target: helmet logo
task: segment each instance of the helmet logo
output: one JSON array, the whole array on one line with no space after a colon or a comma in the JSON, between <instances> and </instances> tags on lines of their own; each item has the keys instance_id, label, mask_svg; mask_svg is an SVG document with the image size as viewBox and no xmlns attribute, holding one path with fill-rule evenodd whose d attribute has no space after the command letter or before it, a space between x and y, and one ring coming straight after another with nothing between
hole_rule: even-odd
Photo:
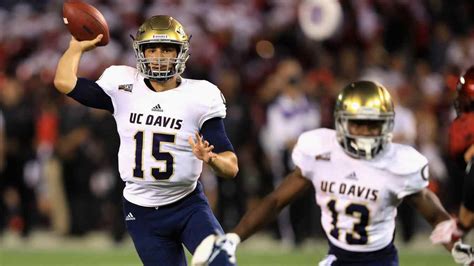
<instances>
[{"instance_id":1,"label":"helmet logo","mask_svg":"<svg viewBox=\"0 0 474 266\"><path fill-rule=\"evenodd\" d=\"M168 35L166 34L153 34L152 38L155 39L169 39Z\"/></svg>"},{"instance_id":2,"label":"helmet logo","mask_svg":"<svg viewBox=\"0 0 474 266\"><path fill-rule=\"evenodd\" d=\"M184 35L186 35L182 27L180 26L176 28L176 32L183 38L187 37Z\"/></svg>"},{"instance_id":3,"label":"helmet logo","mask_svg":"<svg viewBox=\"0 0 474 266\"><path fill-rule=\"evenodd\" d=\"M359 114L379 114L380 112L380 110L376 108L371 107L361 106L358 111Z\"/></svg>"}]
</instances>

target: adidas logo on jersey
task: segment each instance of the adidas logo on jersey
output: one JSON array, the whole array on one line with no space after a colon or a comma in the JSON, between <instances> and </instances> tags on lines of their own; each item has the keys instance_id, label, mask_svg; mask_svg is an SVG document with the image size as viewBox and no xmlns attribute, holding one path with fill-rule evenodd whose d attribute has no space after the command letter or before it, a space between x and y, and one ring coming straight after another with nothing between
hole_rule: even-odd
<instances>
[{"instance_id":1,"label":"adidas logo on jersey","mask_svg":"<svg viewBox=\"0 0 474 266\"><path fill-rule=\"evenodd\" d=\"M350 173L349 175L345 176L345 179L358 180L358 179L355 172Z\"/></svg>"},{"instance_id":2,"label":"adidas logo on jersey","mask_svg":"<svg viewBox=\"0 0 474 266\"><path fill-rule=\"evenodd\" d=\"M123 90L128 92L132 92L133 86L133 84L123 84L118 86L118 90Z\"/></svg>"},{"instance_id":3,"label":"adidas logo on jersey","mask_svg":"<svg viewBox=\"0 0 474 266\"><path fill-rule=\"evenodd\" d=\"M161 104L158 104L152 108L152 112L153 111L163 112L163 110L160 105Z\"/></svg>"},{"instance_id":4,"label":"adidas logo on jersey","mask_svg":"<svg viewBox=\"0 0 474 266\"><path fill-rule=\"evenodd\" d=\"M131 221L136 219L132 214L130 211L129 214L126 216L125 221Z\"/></svg>"}]
</instances>

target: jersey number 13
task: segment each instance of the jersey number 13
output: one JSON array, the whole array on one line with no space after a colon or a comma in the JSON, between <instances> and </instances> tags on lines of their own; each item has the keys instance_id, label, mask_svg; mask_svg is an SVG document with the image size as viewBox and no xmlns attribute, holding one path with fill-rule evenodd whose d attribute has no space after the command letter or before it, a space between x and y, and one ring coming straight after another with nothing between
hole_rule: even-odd
<instances>
[{"instance_id":1,"label":"jersey number 13","mask_svg":"<svg viewBox=\"0 0 474 266\"><path fill-rule=\"evenodd\" d=\"M366 228L368 224L369 220L369 211L367 207L363 205L359 204L351 203L345 209L345 214L359 219L359 222L354 224L353 227L352 232L347 232L345 239L348 244L353 245L362 245L367 244L368 240L368 236ZM336 200L330 200L327 204L328 209L331 211L332 217L332 221L333 229L329 232L334 238L339 239L339 232L341 229L337 227L339 213L336 210Z\"/></svg>"}]
</instances>

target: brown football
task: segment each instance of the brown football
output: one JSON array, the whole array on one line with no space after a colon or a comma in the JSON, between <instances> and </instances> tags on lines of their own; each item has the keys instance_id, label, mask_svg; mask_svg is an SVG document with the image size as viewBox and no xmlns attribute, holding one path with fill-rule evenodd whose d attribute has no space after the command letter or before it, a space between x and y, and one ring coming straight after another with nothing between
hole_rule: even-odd
<instances>
[{"instance_id":1,"label":"brown football","mask_svg":"<svg viewBox=\"0 0 474 266\"><path fill-rule=\"evenodd\" d=\"M77 0L69 0L63 3L63 20L71 34L79 41L94 39L98 34L103 34L103 38L96 46L105 46L109 41L109 29L106 21L103 15L94 7L84 2Z\"/></svg>"}]
</instances>

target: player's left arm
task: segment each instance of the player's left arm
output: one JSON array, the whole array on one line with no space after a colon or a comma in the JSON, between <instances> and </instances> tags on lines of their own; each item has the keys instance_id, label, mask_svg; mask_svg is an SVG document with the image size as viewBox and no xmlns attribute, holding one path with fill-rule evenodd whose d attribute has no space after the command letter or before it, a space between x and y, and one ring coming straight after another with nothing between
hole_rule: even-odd
<instances>
[{"instance_id":1,"label":"player's left arm","mask_svg":"<svg viewBox=\"0 0 474 266\"><path fill-rule=\"evenodd\" d=\"M420 191L416 193L409 195L405 199L409 204L413 206L425 219L434 228L442 222L450 220L451 217L449 215L442 205L438 197L432 192L429 189L425 188ZM447 249L450 251L454 243L452 240L448 243L444 244Z\"/></svg>"},{"instance_id":2,"label":"player's left arm","mask_svg":"<svg viewBox=\"0 0 474 266\"><path fill-rule=\"evenodd\" d=\"M420 191L416 193L407 196L405 199L434 227L439 223L445 220L451 219L449 215L442 205L438 197L432 192L429 189L425 188Z\"/></svg>"},{"instance_id":3,"label":"player's left arm","mask_svg":"<svg viewBox=\"0 0 474 266\"><path fill-rule=\"evenodd\" d=\"M212 118L203 123L200 134L196 132L196 141L190 136L188 141L191 146L195 156L209 165L218 176L225 178L232 178L236 176L238 172L238 162L237 157L229 140L226 134L222 118Z\"/></svg>"},{"instance_id":4,"label":"player's left arm","mask_svg":"<svg viewBox=\"0 0 474 266\"><path fill-rule=\"evenodd\" d=\"M213 169L217 176L218 176L226 178L234 178L237 174L239 170L237 161L238 163L237 157L234 152L228 151L220 153L218 153L217 156L213 157L207 162L209 166Z\"/></svg>"}]
</instances>

